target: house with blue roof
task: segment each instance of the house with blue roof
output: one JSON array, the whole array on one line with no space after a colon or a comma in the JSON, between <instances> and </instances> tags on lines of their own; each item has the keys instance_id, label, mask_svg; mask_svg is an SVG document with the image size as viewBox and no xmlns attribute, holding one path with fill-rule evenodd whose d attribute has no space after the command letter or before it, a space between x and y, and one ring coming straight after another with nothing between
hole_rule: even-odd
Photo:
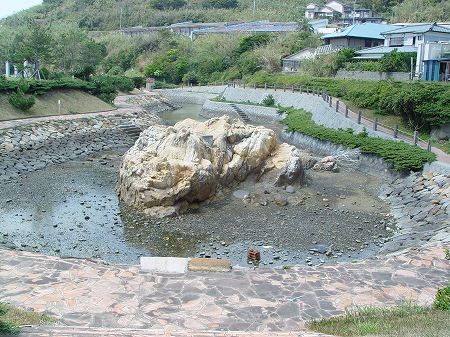
<instances>
[{"instance_id":1,"label":"house with blue roof","mask_svg":"<svg viewBox=\"0 0 450 337\"><path fill-rule=\"evenodd\" d=\"M375 47L380 45L384 45L385 37L381 34L399 27L398 26L385 24L369 23L367 22L362 24L355 24L334 33L324 35L319 39L323 40L325 45L331 45L335 48L351 48L356 50L359 49Z\"/></svg>"}]
</instances>

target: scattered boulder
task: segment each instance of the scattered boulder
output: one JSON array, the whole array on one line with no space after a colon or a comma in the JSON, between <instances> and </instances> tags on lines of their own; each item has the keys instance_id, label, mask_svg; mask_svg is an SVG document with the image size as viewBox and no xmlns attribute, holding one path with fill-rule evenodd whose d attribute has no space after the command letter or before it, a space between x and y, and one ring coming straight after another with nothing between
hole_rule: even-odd
<instances>
[{"instance_id":1,"label":"scattered boulder","mask_svg":"<svg viewBox=\"0 0 450 337\"><path fill-rule=\"evenodd\" d=\"M336 158L335 158L332 156L328 156L323 158L315 164L314 163L313 170L314 170L320 171L318 170L325 171L330 171L334 172L338 171L338 168Z\"/></svg>"}]
</instances>

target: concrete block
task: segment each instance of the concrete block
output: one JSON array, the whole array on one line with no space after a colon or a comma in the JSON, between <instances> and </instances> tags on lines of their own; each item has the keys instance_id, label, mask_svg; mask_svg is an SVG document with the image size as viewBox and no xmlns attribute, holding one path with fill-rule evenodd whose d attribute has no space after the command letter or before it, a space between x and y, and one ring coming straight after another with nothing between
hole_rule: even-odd
<instances>
[{"instance_id":1,"label":"concrete block","mask_svg":"<svg viewBox=\"0 0 450 337\"><path fill-rule=\"evenodd\" d=\"M226 259L222 259L200 258L190 258L188 265L188 271L207 272L231 272L231 264L230 260Z\"/></svg>"},{"instance_id":2,"label":"concrete block","mask_svg":"<svg viewBox=\"0 0 450 337\"><path fill-rule=\"evenodd\" d=\"M140 262L141 270L147 272L157 272L178 273L186 273L187 270L188 260L187 258L167 257L141 257Z\"/></svg>"}]
</instances>

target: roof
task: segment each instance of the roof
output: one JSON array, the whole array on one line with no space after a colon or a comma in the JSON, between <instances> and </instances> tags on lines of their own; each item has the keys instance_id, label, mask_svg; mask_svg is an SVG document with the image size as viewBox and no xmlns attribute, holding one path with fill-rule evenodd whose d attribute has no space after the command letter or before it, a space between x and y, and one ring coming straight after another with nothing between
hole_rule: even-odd
<instances>
[{"instance_id":1,"label":"roof","mask_svg":"<svg viewBox=\"0 0 450 337\"><path fill-rule=\"evenodd\" d=\"M409 53L416 53L418 48L414 46L404 46L394 47L380 46L376 46L378 47L374 47L355 51L355 54L361 55L353 58L358 59L379 59L382 55L387 54L393 51L393 50L397 50L398 52Z\"/></svg>"},{"instance_id":2,"label":"roof","mask_svg":"<svg viewBox=\"0 0 450 337\"><path fill-rule=\"evenodd\" d=\"M435 23L428 24L430 23L426 24L420 24L406 25L406 26L387 31L383 32L382 36L383 35L398 34L410 33L415 34L422 34L428 32L434 32L449 33L450 35L450 28L443 26L438 25Z\"/></svg>"},{"instance_id":3,"label":"roof","mask_svg":"<svg viewBox=\"0 0 450 337\"><path fill-rule=\"evenodd\" d=\"M217 33L245 32L258 32L262 33L267 32L292 32L297 31L298 27L297 22L270 22L265 20L263 21L259 21L253 22L243 23L222 27L208 28L196 30L192 31L194 35L200 34Z\"/></svg>"},{"instance_id":4,"label":"roof","mask_svg":"<svg viewBox=\"0 0 450 337\"><path fill-rule=\"evenodd\" d=\"M314 56L315 48L306 48L301 50L282 59L283 61L294 60L300 60L310 58L313 56Z\"/></svg>"},{"instance_id":5,"label":"roof","mask_svg":"<svg viewBox=\"0 0 450 337\"><path fill-rule=\"evenodd\" d=\"M413 46L404 46L394 47L382 46L378 46L376 47L368 48L356 51L354 52L357 54L363 54L384 53L388 53L394 50L395 49L399 52L403 52L407 53L412 52L417 52L417 47Z\"/></svg>"},{"instance_id":6,"label":"roof","mask_svg":"<svg viewBox=\"0 0 450 337\"><path fill-rule=\"evenodd\" d=\"M372 23L367 22L362 24L355 24L348 27L344 30L340 32L330 33L319 38L324 39L344 37L367 38L375 39L384 40L384 37L380 34L382 33L399 27L392 25Z\"/></svg>"}]
</instances>

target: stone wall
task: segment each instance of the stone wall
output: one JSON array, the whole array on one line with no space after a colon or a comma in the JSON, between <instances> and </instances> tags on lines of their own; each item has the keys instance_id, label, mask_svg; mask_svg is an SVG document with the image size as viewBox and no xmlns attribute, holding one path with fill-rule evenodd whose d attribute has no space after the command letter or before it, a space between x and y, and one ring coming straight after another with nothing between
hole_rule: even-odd
<instances>
[{"instance_id":1,"label":"stone wall","mask_svg":"<svg viewBox=\"0 0 450 337\"><path fill-rule=\"evenodd\" d=\"M449 139L450 137L450 123L447 123L438 128L432 130L431 135L432 139Z\"/></svg>"},{"instance_id":2,"label":"stone wall","mask_svg":"<svg viewBox=\"0 0 450 337\"><path fill-rule=\"evenodd\" d=\"M68 120L60 120L41 122L23 125L15 128L0 130L0 182L16 178L21 174L41 169L49 165L68 161L97 152L117 148L128 149L134 142L134 138L124 133L119 126L125 118L132 122L138 120L140 125L147 125L154 124L153 115L142 112L119 116L101 116Z\"/></svg>"},{"instance_id":3,"label":"stone wall","mask_svg":"<svg viewBox=\"0 0 450 337\"><path fill-rule=\"evenodd\" d=\"M359 124L354 120L347 118L341 113L336 112L335 108L329 107L329 104L320 96L302 93L303 94L279 90L276 91L272 90L249 89L235 88L227 87L223 94L222 98L229 101L242 102L261 103L268 94L272 95L275 101L275 105L279 105L285 107L292 107L304 109L312 114L312 119L316 124L335 129L341 128L343 129L352 128L356 133L363 132L364 125ZM368 134L373 137L378 137L390 139L388 135L368 129L367 130Z\"/></svg>"},{"instance_id":4,"label":"stone wall","mask_svg":"<svg viewBox=\"0 0 450 337\"><path fill-rule=\"evenodd\" d=\"M401 81L405 81L410 80L410 73L400 72L380 72L358 71L352 71L338 70L337 75L336 73L335 78L349 79L368 80L372 80L376 81L388 79L392 79Z\"/></svg>"},{"instance_id":5,"label":"stone wall","mask_svg":"<svg viewBox=\"0 0 450 337\"><path fill-rule=\"evenodd\" d=\"M395 218L397 226L394 236L387 242L383 245L382 252L386 253L395 252L403 248L407 248L416 246L421 247L425 245L429 242L438 241L450 243L450 175L427 172L423 173L414 173L406 177L397 179L390 184L382 186L382 191L380 197L389 204L392 212L391 216Z\"/></svg>"},{"instance_id":6,"label":"stone wall","mask_svg":"<svg viewBox=\"0 0 450 337\"><path fill-rule=\"evenodd\" d=\"M177 103L198 104L203 104L210 99L220 96L226 87L224 86L212 86L210 87L194 87L182 89L181 88L175 89L165 89L157 90L157 93L170 98L173 102Z\"/></svg>"}]
</instances>

